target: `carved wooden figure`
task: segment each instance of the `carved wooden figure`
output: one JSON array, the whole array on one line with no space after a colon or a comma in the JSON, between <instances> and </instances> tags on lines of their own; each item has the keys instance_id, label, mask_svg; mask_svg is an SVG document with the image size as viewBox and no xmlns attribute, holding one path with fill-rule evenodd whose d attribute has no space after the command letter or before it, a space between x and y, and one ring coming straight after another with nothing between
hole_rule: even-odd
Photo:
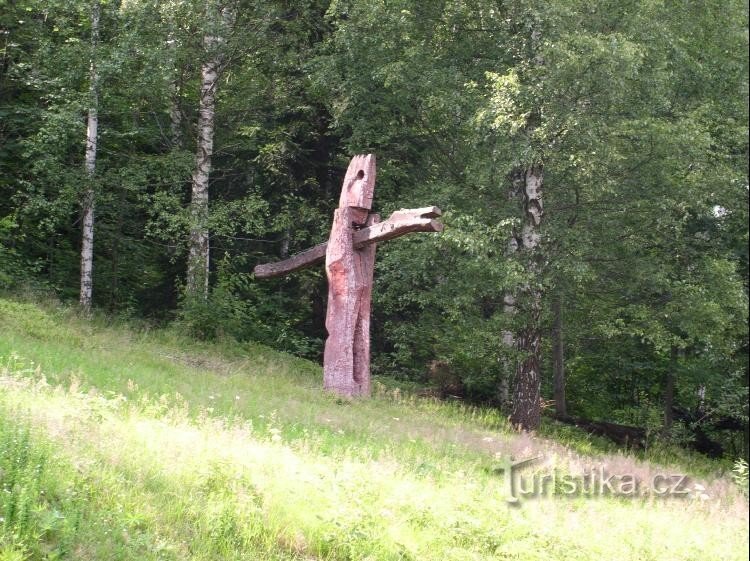
<instances>
[{"instance_id":1,"label":"carved wooden figure","mask_svg":"<svg viewBox=\"0 0 750 561\"><path fill-rule=\"evenodd\" d=\"M255 266L254 272L257 278L268 278L278 276L325 261L329 289L326 322L328 334L324 354L324 388L346 397L370 395L370 313L376 243L417 231L440 232L443 224L433 219L442 215L437 206L409 210L403 209L394 213L382 223L379 215L370 213L375 186L376 168L374 155L358 155L351 160L344 181L338 207L335 211L329 241L280 262Z\"/></svg>"}]
</instances>

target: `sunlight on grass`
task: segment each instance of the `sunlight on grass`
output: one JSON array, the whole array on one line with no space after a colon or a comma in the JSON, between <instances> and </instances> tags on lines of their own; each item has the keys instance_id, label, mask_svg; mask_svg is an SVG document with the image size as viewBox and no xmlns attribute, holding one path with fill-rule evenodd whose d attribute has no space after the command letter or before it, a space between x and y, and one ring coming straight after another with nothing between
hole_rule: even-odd
<instances>
[{"instance_id":1,"label":"sunlight on grass","mask_svg":"<svg viewBox=\"0 0 750 561\"><path fill-rule=\"evenodd\" d=\"M508 504L502 478L494 469L497 458L543 455L546 463L571 473L596 459L646 478L658 467L641 458L591 449L589 457L569 448L575 433L560 441L508 432L502 419L491 411L418 399L382 385L370 401L343 401L320 392L320 371L315 365L254 345L200 345L168 332L137 333L126 328L81 323L62 312L0 300L0 476L7 491L0 502L0 560L21 559L263 559L476 560L485 559L678 560L747 558L747 501L734 483L724 476L700 479L707 498L639 499L576 496L527 499L520 508Z\"/></svg>"}]
</instances>

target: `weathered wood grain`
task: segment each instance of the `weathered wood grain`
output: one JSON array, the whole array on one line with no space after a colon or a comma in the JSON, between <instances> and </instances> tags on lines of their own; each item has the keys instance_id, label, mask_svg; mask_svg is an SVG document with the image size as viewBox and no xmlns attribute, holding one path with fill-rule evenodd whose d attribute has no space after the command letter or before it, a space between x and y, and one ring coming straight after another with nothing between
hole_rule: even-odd
<instances>
[{"instance_id":1,"label":"weathered wood grain","mask_svg":"<svg viewBox=\"0 0 750 561\"><path fill-rule=\"evenodd\" d=\"M344 397L368 396L370 392L370 316L376 243L414 232L441 232L444 226L436 219L442 215L439 208L402 209L393 213L386 221L380 223L380 215L370 213L374 192L376 172L374 155L358 155L351 160L343 184L338 207L335 211L329 241L278 262L258 265L254 269L256 278L269 278L283 275L324 261L328 283L328 305L326 319L327 338L324 353L324 388Z\"/></svg>"},{"instance_id":2,"label":"weathered wood grain","mask_svg":"<svg viewBox=\"0 0 750 561\"><path fill-rule=\"evenodd\" d=\"M434 219L441 215L440 209L436 207L426 207L419 209L404 209L394 212L387 220L362 229L353 231L353 241L355 249L361 249L369 245L395 238L413 232L439 232L443 230L443 224ZM254 269L254 273L257 278L271 278L285 275L289 273L321 263L325 261L328 242L324 242L282 261L258 265Z\"/></svg>"},{"instance_id":3,"label":"weathered wood grain","mask_svg":"<svg viewBox=\"0 0 750 561\"><path fill-rule=\"evenodd\" d=\"M357 209L345 207L335 211L326 260L326 270L328 281L328 305L326 319L327 338L324 353L324 388L346 397L368 395L370 390L370 362L369 358L370 342L369 332L370 312L375 252L375 245L371 244L360 250L354 248L352 242L353 233L352 218ZM370 215L368 222L373 223L378 220L377 215Z\"/></svg>"}]
</instances>

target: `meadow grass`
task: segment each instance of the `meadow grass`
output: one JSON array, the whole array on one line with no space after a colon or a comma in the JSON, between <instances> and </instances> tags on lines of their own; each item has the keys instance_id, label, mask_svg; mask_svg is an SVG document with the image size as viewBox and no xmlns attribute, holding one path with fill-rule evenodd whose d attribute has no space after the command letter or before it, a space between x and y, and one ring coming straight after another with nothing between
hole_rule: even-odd
<instances>
[{"instance_id":1,"label":"meadow grass","mask_svg":"<svg viewBox=\"0 0 750 561\"><path fill-rule=\"evenodd\" d=\"M497 411L417 398L381 381L372 400L344 401L322 392L319 366L254 344L196 342L175 332L112 323L105 318L83 321L64 308L0 299L0 561L55 559L208 559L454 560L515 559L648 560L747 559L748 525L747 500L718 464L690 455L658 450L645 455L624 453L575 431L548 424L540 435L513 434ZM503 476L496 469L505 459L544 456L536 468L577 475L595 463L617 473L632 473L645 482L661 472L690 474L690 495L678 498L559 495L523 499L521 506L509 504Z\"/></svg>"}]
</instances>

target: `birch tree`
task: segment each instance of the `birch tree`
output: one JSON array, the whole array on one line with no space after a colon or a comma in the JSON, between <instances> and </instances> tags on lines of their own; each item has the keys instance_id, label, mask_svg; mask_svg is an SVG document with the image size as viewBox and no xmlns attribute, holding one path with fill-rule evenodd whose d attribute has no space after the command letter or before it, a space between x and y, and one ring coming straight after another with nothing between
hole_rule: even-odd
<instances>
[{"instance_id":1,"label":"birch tree","mask_svg":"<svg viewBox=\"0 0 750 561\"><path fill-rule=\"evenodd\" d=\"M541 227L543 215L543 198L544 168L540 157L531 147L537 128L541 125L542 113L532 95L530 111L525 115L521 135L530 155L527 162L517 167L512 174L513 190L520 195L522 216L520 232L514 235L514 253L521 262L527 278L520 288L518 300L511 307L514 313L519 305L523 311L523 324L517 331L513 340L520 355L516 364L510 421L512 425L525 430L538 429L541 419L541 310L543 294L542 283ZM535 28L531 33L529 44L529 55L531 72L538 72L544 65L544 59L540 52L541 32ZM508 342L509 336L504 332L503 339Z\"/></svg>"},{"instance_id":2,"label":"birch tree","mask_svg":"<svg viewBox=\"0 0 750 561\"><path fill-rule=\"evenodd\" d=\"M93 0L91 7L91 27L89 87L89 106L87 124L85 159L86 183L84 189L82 201L82 238L80 262L80 293L79 302L81 307L86 313L90 312L92 303L93 275L94 214L95 206L95 198L94 187L97 151L98 109L98 76L96 55L99 37L100 7L99 0Z\"/></svg>"},{"instance_id":3,"label":"birch tree","mask_svg":"<svg viewBox=\"0 0 750 561\"><path fill-rule=\"evenodd\" d=\"M206 3L206 18L207 26L203 41L205 59L201 67L201 79L197 133L197 145L194 170L192 175L191 208L191 219L186 287L187 295L207 297L209 282L209 183L213 151L216 107L216 94L224 59L224 47L226 43L226 36L231 26L232 10L227 6L214 1Z\"/></svg>"},{"instance_id":4,"label":"birch tree","mask_svg":"<svg viewBox=\"0 0 750 561\"><path fill-rule=\"evenodd\" d=\"M541 164L535 163L530 165L523 171L520 183L523 205L523 224L520 238L518 240L520 258L524 264L528 280L522 288L522 297L521 304L524 309L525 324L518 331L515 338L516 347L521 354L516 368L512 401L513 405L510 420L513 425L523 429L530 430L538 428L541 414L540 399L541 325L540 325L542 290L540 281L541 271L539 260L541 235L540 230L543 214L542 190L544 178L544 172Z\"/></svg>"}]
</instances>

